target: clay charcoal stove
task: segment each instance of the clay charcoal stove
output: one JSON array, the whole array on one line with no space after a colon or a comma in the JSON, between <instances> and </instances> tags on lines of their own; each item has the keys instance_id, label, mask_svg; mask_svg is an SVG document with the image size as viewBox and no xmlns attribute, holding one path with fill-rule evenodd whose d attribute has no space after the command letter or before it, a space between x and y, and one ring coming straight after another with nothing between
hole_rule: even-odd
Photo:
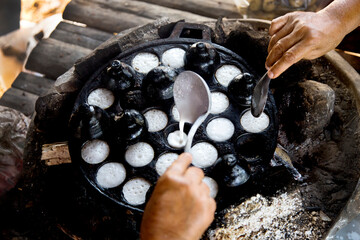
<instances>
[{"instance_id":1,"label":"clay charcoal stove","mask_svg":"<svg viewBox=\"0 0 360 240\"><path fill-rule=\"evenodd\" d=\"M264 64L267 53L269 23L258 20L230 20L203 22L200 28L196 26L175 28L176 23L160 20L115 37L77 63L56 81L54 89L37 101L35 118L31 125L24 156L25 180L16 191L21 191L21 198L4 205L3 210L14 209L8 216L17 216L16 221L27 222L26 227L15 230L27 233L23 236L57 240L60 230L72 236L86 239L94 237L115 239L122 235L127 239L138 238L142 212L157 180L183 150L183 143L179 145L179 114L171 96L172 82L181 71L188 70L202 74L210 87L212 102L211 113L199 130L193 144L194 155L208 149L212 158L194 163L203 168L206 176L204 180L209 186L218 206L214 221L205 234L204 239L323 239L333 224L338 224L349 218L348 211L340 212L354 191L354 195L345 210L355 209L359 196L360 152L359 119L355 103L360 98L357 92L353 93L350 89L359 89L357 82L358 77L335 52L317 60L298 62L270 86L271 90L264 114L257 120L248 112L253 85L265 71ZM59 141L64 148L69 145L73 164L49 165L48 160L40 161L41 146L49 148ZM185 133L189 132L191 125L185 124ZM227 128L218 132L219 123ZM20 205L25 211L17 212Z\"/></svg>"}]
</instances>

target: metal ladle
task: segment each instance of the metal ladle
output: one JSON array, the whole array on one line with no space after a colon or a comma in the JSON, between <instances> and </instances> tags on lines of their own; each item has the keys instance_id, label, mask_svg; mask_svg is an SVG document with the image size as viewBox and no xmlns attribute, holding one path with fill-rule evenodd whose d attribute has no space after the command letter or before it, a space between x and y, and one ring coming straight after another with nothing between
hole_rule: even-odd
<instances>
[{"instance_id":1,"label":"metal ladle","mask_svg":"<svg viewBox=\"0 0 360 240\"><path fill-rule=\"evenodd\" d=\"M185 122L192 123L193 124L188 134L188 138L185 147L185 152L189 152L192 145L192 141L195 134L198 128L207 117L209 113L211 106L211 97L209 88L207 84L203 78L194 72L190 71L184 71L178 75L175 81L173 89L174 100L180 116L180 131L182 131Z\"/></svg>"}]
</instances>

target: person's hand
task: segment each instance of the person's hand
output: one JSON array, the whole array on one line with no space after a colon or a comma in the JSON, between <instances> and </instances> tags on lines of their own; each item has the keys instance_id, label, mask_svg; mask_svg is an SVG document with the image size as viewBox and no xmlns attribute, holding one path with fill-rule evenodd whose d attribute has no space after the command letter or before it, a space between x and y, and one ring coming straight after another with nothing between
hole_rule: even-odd
<instances>
[{"instance_id":1,"label":"person's hand","mask_svg":"<svg viewBox=\"0 0 360 240\"><path fill-rule=\"evenodd\" d=\"M269 32L271 39L268 48L268 52L269 54L266 60L266 67L269 71L268 74L270 78L276 78L283 72L292 65L302 59L314 59L323 55L336 47L347 33L343 27L343 24L334 16L325 11L321 11L316 13L312 12L297 12L289 13L273 20L270 27Z\"/></svg>"},{"instance_id":2,"label":"person's hand","mask_svg":"<svg viewBox=\"0 0 360 240\"><path fill-rule=\"evenodd\" d=\"M159 179L152 195L146 206L143 217L141 227L141 240L148 240L153 239L160 240L164 239L169 240L198 240L209 226L213 220L216 207L216 203L210 196L210 191L207 185L202 181L204 174L201 169L194 167L189 167L193 157L188 153L183 153L177 159Z\"/></svg>"}]
</instances>

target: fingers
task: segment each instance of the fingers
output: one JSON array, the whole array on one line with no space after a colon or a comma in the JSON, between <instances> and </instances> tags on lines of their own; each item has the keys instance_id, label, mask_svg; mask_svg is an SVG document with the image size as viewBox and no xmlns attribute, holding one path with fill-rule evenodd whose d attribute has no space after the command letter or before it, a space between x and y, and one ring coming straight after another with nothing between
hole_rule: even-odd
<instances>
[{"instance_id":1,"label":"fingers","mask_svg":"<svg viewBox=\"0 0 360 240\"><path fill-rule=\"evenodd\" d=\"M192 159L192 158L191 154L187 153L184 153L179 156L167 170L168 173L173 174L178 174L182 175L185 174L186 171L191 163Z\"/></svg>"},{"instance_id":2,"label":"fingers","mask_svg":"<svg viewBox=\"0 0 360 240\"><path fill-rule=\"evenodd\" d=\"M269 32L270 36L274 35L276 33L285 25L288 20L288 15L284 15L284 16L279 17L272 20L271 23L269 30Z\"/></svg>"},{"instance_id":3,"label":"fingers","mask_svg":"<svg viewBox=\"0 0 360 240\"><path fill-rule=\"evenodd\" d=\"M269 54L266 60L265 64L267 69L268 69L283 56L284 53L286 52L293 46L300 41L301 41L303 36L302 33L297 32L293 32L289 34L287 34L279 40L273 40L277 42L272 42L272 38L269 45ZM270 44L275 44L271 47Z\"/></svg>"},{"instance_id":4,"label":"fingers","mask_svg":"<svg viewBox=\"0 0 360 240\"><path fill-rule=\"evenodd\" d=\"M268 76L272 75L272 78L276 78L283 72L291 66L303 58L307 53L308 52L304 51L306 48L306 43L302 42L299 42L292 47L284 53L280 59L274 64L272 66L269 70L268 74L270 75Z\"/></svg>"},{"instance_id":5,"label":"fingers","mask_svg":"<svg viewBox=\"0 0 360 240\"><path fill-rule=\"evenodd\" d=\"M189 167L185 173L185 178L186 178L190 181L195 184L201 184L204 177L204 172L200 169L196 167Z\"/></svg>"},{"instance_id":6,"label":"fingers","mask_svg":"<svg viewBox=\"0 0 360 240\"><path fill-rule=\"evenodd\" d=\"M205 195L210 197L210 189L208 185L202 181L201 186L202 190L203 188L204 194Z\"/></svg>"},{"instance_id":7,"label":"fingers","mask_svg":"<svg viewBox=\"0 0 360 240\"><path fill-rule=\"evenodd\" d=\"M288 36L292 33L294 29L294 25L292 24L285 24L278 32L273 35L272 36L269 43L268 48L268 52L270 53L274 46L276 46L277 43L279 43L279 41L283 41L283 37L284 38ZM292 34L293 36L295 35L293 34Z\"/></svg>"}]
</instances>

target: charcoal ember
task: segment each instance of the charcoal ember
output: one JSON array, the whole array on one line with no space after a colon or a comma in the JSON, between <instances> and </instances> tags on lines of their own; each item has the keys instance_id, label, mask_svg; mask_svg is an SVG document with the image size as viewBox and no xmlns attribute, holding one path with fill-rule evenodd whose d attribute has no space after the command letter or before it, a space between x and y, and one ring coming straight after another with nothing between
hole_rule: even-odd
<instances>
[{"instance_id":1,"label":"charcoal ember","mask_svg":"<svg viewBox=\"0 0 360 240\"><path fill-rule=\"evenodd\" d=\"M230 83L228 87L229 96L237 103L241 105L250 105L251 103L251 99L253 91L254 88L256 83L253 75L249 73L245 73L239 75L233 79Z\"/></svg>"},{"instance_id":2,"label":"charcoal ember","mask_svg":"<svg viewBox=\"0 0 360 240\"><path fill-rule=\"evenodd\" d=\"M194 44L190 47L186 53L185 58L185 69L193 71L204 77L211 75L214 71L216 67L220 62L220 58L218 53L214 46L208 43L203 42L199 42Z\"/></svg>"},{"instance_id":3,"label":"charcoal ember","mask_svg":"<svg viewBox=\"0 0 360 240\"><path fill-rule=\"evenodd\" d=\"M23 150L26 140L26 136L28 127L30 123L30 119L21 113L15 110L6 107L0 106L0 196L1 196L14 187L17 182L23 167Z\"/></svg>"},{"instance_id":4,"label":"charcoal ember","mask_svg":"<svg viewBox=\"0 0 360 240\"><path fill-rule=\"evenodd\" d=\"M131 144L137 142L143 136L147 133L148 126L145 118L143 114L134 109L126 109L121 116L117 117L115 125L116 138L116 142L120 144L125 143L129 143Z\"/></svg>"},{"instance_id":5,"label":"charcoal ember","mask_svg":"<svg viewBox=\"0 0 360 240\"><path fill-rule=\"evenodd\" d=\"M178 73L175 69L168 67L161 66L155 68L148 73L144 79L142 84L142 88L147 98L154 101L160 101L167 100L173 97L173 85L176 77Z\"/></svg>"},{"instance_id":6,"label":"charcoal ember","mask_svg":"<svg viewBox=\"0 0 360 240\"><path fill-rule=\"evenodd\" d=\"M136 76L135 70L130 66L129 65L118 60L114 60L106 70L107 74L110 78L108 82L108 85L109 89L120 92L125 91L130 89L134 86L135 82Z\"/></svg>"},{"instance_id":7,"label":"charcoal ember","mask_svg":"<svg viewBox=\"0 0 360 240\"><path fill-rule=\"evenodd\" d=\"M288 139L291 141L303 141L307 138L312 138L319 135L329 123L334 111L335 97L335 93L332 88L325 84L311 80L306 80L308 81L301 82L284 91L278 92L275 93L279 107L279 119L281 123L280 127L284 130Z\"/></svg>"}]
</instances>

